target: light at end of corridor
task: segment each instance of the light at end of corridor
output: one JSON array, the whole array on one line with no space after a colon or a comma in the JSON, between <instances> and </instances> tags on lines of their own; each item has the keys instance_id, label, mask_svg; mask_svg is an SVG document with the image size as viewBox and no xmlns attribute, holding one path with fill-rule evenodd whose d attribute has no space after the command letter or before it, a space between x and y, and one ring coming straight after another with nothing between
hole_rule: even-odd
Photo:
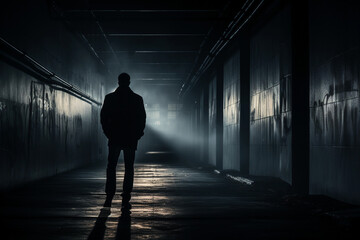
<instances>
[{"instance_id":1,"label":"light at end of corridor","mask_svg":"<svg viewBox=\"0 0 360 240\"><path fill-rule=\"evenodd\" d=\"M172 152L166 151L150 151L146 152L146 154L169 154Z\"/></svg>"}]
</instances>

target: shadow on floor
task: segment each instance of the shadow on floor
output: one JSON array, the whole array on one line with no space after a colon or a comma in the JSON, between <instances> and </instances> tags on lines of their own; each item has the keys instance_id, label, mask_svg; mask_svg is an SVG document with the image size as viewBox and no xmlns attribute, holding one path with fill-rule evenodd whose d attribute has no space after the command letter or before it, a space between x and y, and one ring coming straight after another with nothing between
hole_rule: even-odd
<instances>
[{"instance_id":1,"label":"shadow on floor","mask_svg":"<svg viewBox=\"0 0 360 240\"><path fill-rule=\"evenodd\" d=\"M109 208L102 208L98 216L94 226L88 238L89 240L93 240L104 239L105 229L106 231L106 226L105 224L110 214L111 213Z\"/></svg>"},{"instance_id":2,"label":"shadow on floor","mask_svg":"<svg viewBox=\"0 0 360 240\"><path fill-rule=\"evenodd\" d=\"M118 240L122 239L126 240L130 240L131 238L131 216L129 215L123 215L119 217L119 219L117 229L117 231L115 239Z\"/></svg>"},{"instance_id":3,"label":"shadow on floor","mask_svg":"<svg viewBox=\"0 0 360 240\"><path fill-rule=\"evenodd\" d=\"M100 240L104 239L105 235L106 226L106 222L108 218L111 213L110 208L105 207L101 209L94 226L90 234L89 235L88 240ZM131 238L131 216L129 215L124 215L124 214L119 217L116 235L115 239L119 239L130 240Z\"/></svg>"}]
</instances>

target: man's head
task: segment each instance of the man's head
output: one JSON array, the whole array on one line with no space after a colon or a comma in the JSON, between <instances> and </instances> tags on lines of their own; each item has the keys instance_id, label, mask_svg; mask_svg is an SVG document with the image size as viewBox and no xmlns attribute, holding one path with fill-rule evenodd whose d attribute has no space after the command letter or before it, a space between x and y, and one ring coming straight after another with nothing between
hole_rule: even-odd
<instances>
[{"instance_id":1,"label":"man's head","mask_svg":"<svg viewBox=\"0 0 360 240\"><path fill-rule=\"evenodd\" d=\"M128 87L130 84L130 78L129 74L125 73L121 73L118 77L118 85L121 87Z\"/></svg>"}]
</instances>

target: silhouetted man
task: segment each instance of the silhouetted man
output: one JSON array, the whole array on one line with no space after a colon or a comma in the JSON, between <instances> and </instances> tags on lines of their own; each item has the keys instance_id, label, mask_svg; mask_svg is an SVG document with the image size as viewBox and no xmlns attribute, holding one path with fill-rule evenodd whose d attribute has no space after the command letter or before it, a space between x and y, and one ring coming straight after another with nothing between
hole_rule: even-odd
<instances>
[{"instance_id":1,"label":"silhouetted man","mask_svg":"<svg viewBox=\"0 0 360 240\"><path fill-rule=\"evenodd\" d=\"M131 197L131 193L133 188L134 168L135 151L137 148L138 140L143 136L145 127L146 115L142 97L136 94L129 88L130 82L130 76L126 73L121 73L118 77L118 81L119 87L112 93L106 95L103 106L101 110L101 122L104 133L108 139L108 144L109 150L107 170L107 177L105 190L107 197L103 207L111 207L111 203L116 191L116 167L121 150L123 150L125 166L125 174L123 183L122 202L122 212L126 212L130 213L131 205L129 202Z\"/></svg>"}]
</instances>

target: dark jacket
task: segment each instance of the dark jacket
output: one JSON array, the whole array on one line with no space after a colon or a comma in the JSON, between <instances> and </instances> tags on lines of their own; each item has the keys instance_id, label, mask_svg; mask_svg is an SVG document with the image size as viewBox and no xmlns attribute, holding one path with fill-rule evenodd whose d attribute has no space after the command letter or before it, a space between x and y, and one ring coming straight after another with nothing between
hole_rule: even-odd
<instances>
[{"instance_id":1,"label":"dark jacket","mask_svg":"<svg viewBox=\"0 0 360 240\"><path fill-rule=\"evenodd\" d=\"M119 87L112 93L105 96L104 102L101 111L101 122L104 133L109 140L108 145L117 145L123 148L137 149L137 141L143 136L145 127L146 115L142 97L136 94L128 87Z\"/></svg>"}]
</instances>

